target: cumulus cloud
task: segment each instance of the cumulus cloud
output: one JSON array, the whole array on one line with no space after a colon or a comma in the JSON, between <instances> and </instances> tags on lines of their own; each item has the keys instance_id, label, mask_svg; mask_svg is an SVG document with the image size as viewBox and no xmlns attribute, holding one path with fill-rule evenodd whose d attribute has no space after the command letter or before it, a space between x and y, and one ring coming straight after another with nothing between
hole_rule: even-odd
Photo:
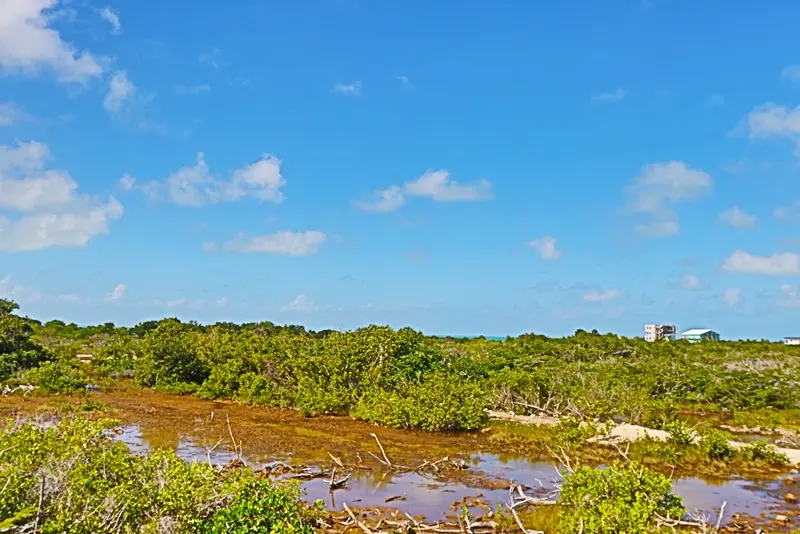
<instances>
[{"instance_id":1,"label":"cumulus cloud","mask_svg":"<svg viewBox=\"0 0 800 534\"><path fill-rule=\"evenodd\" d=\"M739 124L732 133L736 134L742 132L746 133L751 140L775 138L782 138L791 141L795 146L795 154L800 158L800 106L793 108L778 105L770 101L752 110Z\"/></svg>"},{"instance_id":2,"label":"cumulus cloud","mask_svg":"<svg viewBox=\"0 0 800 534\"><path fill-rule=\"evenodd\" d=\"M120 187L125 191L131 191L134 187L136 183L136 178L126 173L122 175L119 181Z\"/></svg>"},{"instance_id":3,"label":"cumulus cloud","mask_svg":"<svg viewBox=\"0 0 800 534\"><path fill-rule=\"evenodd\" d=\"M58 6L60 0L5 0L0 3L0 68L8 73L19 73L27 75L33 75L45 69L53 71L59 81L67 83L85 83L103 73L102 59L95 58L89 51L78 51L69 43L63 40L58 31L50 27L52 19L47 12Z\"/></svg>"},{"instance_id":4,"label":"cumulus cloud","mask_svg":"<svg viewBox=\"0 0 800 534\"><path fill-rule=\"evenodd\" d=\"M111 33L115 35L120 34L122 29L120 19L118 15L111 7L107 6L102 8L99 13L102 18L110 24L111 28Z\"/></svg>"},{"instance_id":5,"label":"cumulus cloud","mask_svg":"<svg viewBox=\"0 0 800 534\"><path fill-rule=\"evenodd\" d=\"M331 308L331 305L321 305L316 303L303 293L282 307L282 310L287 311L306 313L311 313Z\"/></svg>"},{"instance_id":6,"label":"cumulus cloud","mask_svg":"<svg viewBox=\"0 0 800 534\"><path fill-rule=\"evenodd\" d=\"M112 301L118 301L122 299L125 295L127 287L123 284L118 284L107 296L107 300Z\"/></svg>"},{"instance_id":7,"label":"cumulus cloud","mask_svg":"<svg viewBox=\"0 0 800 534\"><path fill-rule=\"evenodd\" d=\"M109 82L109 88L103 103L105 109L112 114L118 114L124 109L125 105L131 101L136 91L136 87L128 78L125 69L114 73Z\"/></svg>"},{"instance_id":8,"label":"cumulus cloud","mask_svg":"<svg viewBox=\"0 0 800 534\"><path fill-rule=\"evenodd\" d=\"M210 242L203 245L207 251L213 251L247 253L259 253L297 257L307 256L316 254L326 238L324 232L313 230L311 231L282 231L272 234L257 236L248 236L241 234L231 240L221 244Z\"/></svg>"},{"instance_id":9,"label":"cumulus cloud","mask_svg":"<svg viewBox=\"0 0 800 534\"><path fill-rule=\"evenodd\" d=\"M617 289L610 289L602 291L589 291L583 295L583 301L587 303L604 303L616 300L622 297L622 292Z\"/></svg>"},{"instance_id":10,"label":"cumulus cloud","mask_svg":"<svg viewBox=\"0 0 800 534\"><path fill-rule=\"evenodd\" d=\"M757 221L756 217L746 212L736 205L721 213L718 217L718 220L735 228L740 229L750 228L756 225Z\"/></svg>"},{"instance_id":11,"label":"cumulus cloud","mask_svg":"<svg viewBox=\"0 0 800 534\"><path fill-rule=\"evenodd\" d=\"M371 200L354 202L355 206L365 211L376 213L385 213L394 211L405 204L407 196L428 198L437 202L458 202L481 201L493 199L492 184L489 180L480 180L468 183L461 183L451 179L449 171L441 169L439 170L429 170L417 178L407 182L402 187L396 185L374 192Z\"/></svg>"},{"instance_id":12,"label":"cumulus cloud","mask_svg":"<svg viewBox=\"0 0 800 534\"><path fill-rule=\"evenodd\" d=\"M349 84L339 83L334 85L332 90L337 93L348 96L361 97L361 82L357 81Z\"/></svg>"},{"instance_id":13,"label":"cumulus cloud","mask_svg":"<svg viewBox=\"0 0 800 534\"><path fill-rule=\"evenodd\" d=\"M372 199L368 201L358 201L354 202L355 206L367 212L380 213L387 213L395 210L402 206L405 202L405 197L402 188L398 186L390 186L388 188L375 192Z\"/></svg>"},{"instance_id":14,"label":"cumulus cloud","mask_svg":"<svg viewBox=\"0 0 800 534\"><path fill-rule=\"evenodd\" d=\"M542 259L549 260L558 260L562 255L562 251L557 250L557 238L550 236L545 236L538 239L534 240L528 242L528 246L537 252L538 252Z\"/></svg>"},{"instance_id":15,"label":"cumulus cloud","mask_svg":"<svg viewBox=\"0 0 800 534\"><path fill-rule=\"evenodd\" d=\"M670 207L682 201L696 199L710 192L713 183L710 175L702 170L693 168L681 161L671 161L666 163L655 163L644 166L640 174L625 191L629 199L627 210L632 213L641 214L658 219L652 223L636 225L635 230L639 234L653 237L665 237L675 235L678 231L677 216Z\"/></svg>"},{"instance_id":16,"label":"cumulus cloud","mask_svg":"<svg viewBox=\"0 0 800 534\"><path fill-rule=\"evenodd\" d=\"M54 246L73 247L84 247L94 236L108 234L108 221L122 217L123 206L112 196L106 203L77 193L78 185L66 171L46 168L51 153L45 143L29 142L12 146L0 145L0 250L12 252L37 250ZM2 210L23 214L14 218L2 214Z\"/></svg>"},{"instance_id":17,"label":"cumulus cloud","mask_svg":"<svg viewBox=\"0 0 800 534\"><path fill-rule=\"evenodd\" d=\"M740 304L741 298L741 289L737 288L732 288L724 291L722 297L723 302L729 307L733 308Z\"/></svg>"},{"instance_id":18,"label":"cumulus cloud","mask_svg":"<svg viewBox=\"0 0 800 534\"><path fill-rule=\"evenodd\" d=\"M796 275L800 274L800 254L789 252L775 253L770 256L760 256L754 255L742 250L736 250L727 258L723 262L721 268L727 272L736 273L778 276Z\"/></svg>"},{"instance_id":19,"label":"cumulus cloud","mask_svg":"<svg viewBox=\"0 0 800 534\"><path fill-rule=\"evenodd\" d=\"M272 155L265 155L256 162L244 166L234 171L228 180L212 175L203 153L197 153L195 165L180 168L162 181L150 181L139 188L154 200L167 200L183 206L196 207L225 202L234 202L248 197L261 201L280 203L285 199L281 188L287 183L281 174L282 161Z\"/></svg>"},{"instance_id":20,"label":"cumulus cloud","mask_svg":"<svg viewBox=\"0 0 800 534\"><path fill-rule=\"evenodd\" d=\"M471 183L460 183L450 178L450 173L446 170L429 170L416 179L406 184L405 193L411 196L426 197L439 202L474 201L488 200L493 198L491 181L481 180Z\"/></svg>"},{"instance_id":21,"label":"cumulus cloud","mask_svg":"<svg viewBox=\"0 0 800 534\"><path fill-rule=\"evenodd\" d=\"M694 291L701 290L705 288L705 286L702 282L696 275L690 274L686 274L681 278L680 283L680 287L685 290Z\"/></svg>"},{"instance_id":22,"label":"cumulus cloud","mask_svg":"<svg viewBox=\"0 0 800 534\"><path fill-rule=\"evenodd\" d=\"M598 93L592 96L592 101L597 102L604 103L608 103L619 102L625 99L627 95L627 91L622 87L618 87L614 89L615 90Z\"/></svg>"}]
</instances>

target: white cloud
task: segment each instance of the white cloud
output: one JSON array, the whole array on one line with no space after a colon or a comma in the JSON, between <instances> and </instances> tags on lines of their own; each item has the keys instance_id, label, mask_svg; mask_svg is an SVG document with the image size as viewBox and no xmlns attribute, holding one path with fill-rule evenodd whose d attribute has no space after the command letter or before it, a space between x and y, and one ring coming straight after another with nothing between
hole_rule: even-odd
<instances>
[{"instance_id":1,"label":"white cloud","mask_svg":"<svg viewBox=\"0 0 800 534\"><path fill-rule=\"evenodd\" d=\"M15 104L11 102L7 102L3 103L0 103L0 127L6 127L11 126L18 122L31 119L32 118Z\"/></svg>"},{"instance_id":2,"label":"white cloud","mask_svg":"<svg viewBox=\"0 0 800 534\"><path fill-rule=\"evenodd\" d=\"M747 133L750 139L784 138L792 141L795 145L795 154L800 158L800 105L792 109L785 106L778 106L770 101L754 109L742 120L732 133L737 133L743 131Z\"/></svg>"},{"instance_id":3,"label":"white cloud","mask_svg":"<svg viewBox=\"0 0 800 534\"><path fill-rule=\"evenodd\" d=\"M781 291L781 295L776 303L781 307L796 308L800 308L800 289L798 286L794 286L787 284L783 284L780 289Z\"/></svg>"},{"instance_id":4,"label":"white cloud","mask_svg":"<svg viewBox=\"0 0 800 534\"><path fill-rule=\"evenodd\" d=\"M617 289L610 289L603 291L592 291L588 292L583 295L583 301L589 303L606 303L618 299L622 297L622 292Z\"/></svg>"},{"instance_id":5,"label":"white cloud","mask_svg":"<svg viewBox=\"0 0 800 534\"><path fill-rule=\"evenodd\" d=\"M695 275L689 274L685 274L681 279L680 283L680 287L685 290L694 291L701 290L705 288L705 286L699 278Z\"/></svg>"},{"instance_id":6,"label":"white cloud","mask_svg":"<svg viewBox=\"0 0 800 534\"><path fill-rule=\"evenodd\" d=\"M14 283L10 275L0 278L0 298L3 298L13 300L19 303L23 301L38 301L42 299L42 294L37 290Z\"/></svg>"},{"instance_id":7,"label":"white cloud","mask_svg":"<svg viewBox=\"0 0 800 534\"><path fill-rule=\"evenodd\" d=\"M109 89L103 103L105 109L112 114L118 114L131 99L134 95L136 91L136 87L128 78L125 69L114 73L109 82Z\"/></svg>"},{"instance_id":8,"label":"white cloud","mask_svg":"<svg viewBox=\"0 0 800 534\"><path fill-rule=\"evenodd\" d=\"M635 224L634 229L635 233L646 237L657 238L663 238L677 235L679 231L679 225L674 221L661 221L647 224Z\"/></svg>"},{"instance_id":9,"label":"white cloud","mask_svg":"<svg viewBox=\"0 0 800 534\"><path fill-rule=\"evenodd\" d=\"M201 54L199 58L200 63L211 65L210 66L215 69L218 69L224 65L221 51L215 47L210 52Z\"/></svg>"},{"instance_id":10,"label":"white cloud","mask_svg":"<svg viewBox=\"0 0 800 534\"><path fill-rule=\"evenodd\" d=\"M118 301L122 299L125 295L127 287L123 284L119 284L107 295L107 300L112 301Z\"/></svg>"},{"instance_id":11,"label":"white cloud","mask_svg":"<svg viewBox=\"0 0 800 534\"><path fill-rule=\"evenodd\" d=\"M136 178L126 173L122 175L119 181L120 187L125 191L131 191L134 187L136 183Z\"/></svg>"},{"instance_id":12,"label":"white cloud","mask_svg":"<svg viewBox=\"0 0 800 534\"><path fill-rule=\"evenodd\" d=\"M210 92L211 88L209 84L201 84L197 85L175 85L175 91L180 94L196 95Z\"/></svg>"},{"instance_id":13,"label":"white cloud","mask_svg":"<svg viewBox=\"0 0 800 534\"><path fill-rule=\"evenodd\" d=\"M49 27L52 17L48 11L58 6L59 0L3 0L0 4L0 68L9 73L36 74L44 68L52 69L59 81L69 83L85 83L103 73L102 60L98 60L88 51L79 52L72 45L61 38L59 32Z\"/></svg>"},{"instance_id":14,"label":"white cloud","mask_svg":"<svg viewBox=\"0 0 800 534\"><path fill-rule=\"evenodd\" d=\"M359 201L353 202L357 207L367 212L380 213L385 213L393 211L402 206L405 202L403 191L399 186L391 186L385 189L375 192L373 200L369 201Z\"/></svg>"},{"instance_id":15,"label":"white cloud","mask_svg":"<svg viewBox=\"0 0 800 534\"><path fill-rule=\"evenodd\" d=\"M773 212L774 216L779 219L785 222L794 223L800 223L800 202L795 202L793 205L782 207L775 208Z\"/></svg>"},{"instance_id":16,"label":"white cloud","mask_svg":"<svg viewBox=\"0 0 800 534\"><path fill-rule=\"evenodd\" d=\"M727 258L722 263L722 269L728 272L737 273L779 276L794 275L800 274L800 254L790 252L776 253L770 256L756 256L742 250L736 250Z\"/></svg>"},{"instance_id":17,"label":"white cloud","mask_svg":"<svg viewBox=\"0 0 800 534\"><path fill-rule=\"evenodd\" d=\"M301 294L292 301L283 306L281 310L287 311L307 313L311 313L331 308L331 305L320 305L312 301L309 297L304 294Z\"/></svg>"},{"instance_id":18,"label":"white cloud","mask_svg":"<svg viewBox=\"0 0 800 534\"><path fill-rule=\"evenodd\" d=\"M640 174L625 191L630 198L627 208L629 212L645 214L660 219L652 223L636 225L635 230L639 234L651 237L665 237L677 234L679 225L675 222L676 215L668 206L684 200L696 199L709 192L713 183L710 175L702 170L692 168L682 161L672 161L665 163L655 163L644 166Z\"/></svg>"},{"instance_id":19,"label":"white cloud","mask_svg":"<svg viewBox=\"0 0 800 534\"><path fill-rule=\"evenodd\" d=\"M308 256L316 254L327 237L322 231L312 231L282 231L272 234L257 236L248 236L241 234L229 241L221 244L211 242L203 244L206 251L215 251L249 253L260 253L298 257Z\"/></svg>"},{"instance_id":20,"label":"white cloud","mask_svg":"<svg viewBox=\"0 0 800 534\"><path fill-rule=\"evenodd\" d=\"M405 88L409 89L413 89L415 87L414 86L410 81L408 77L404 75L399 75L394 77L394 79L400 82Z\"/></svg>"},{"instance_id":21,"label":"white cloud","mask_svg":"<svg viewBox=\"0 0 800 534\"><path fill-rule=\"evenodd\" d=\"M215 177L210 171L202 153L198 153L194 165L181 168L166 178L163 182L153 181L143 185L141 189L149 196L154 199L166 198L179 205L197 207L224 202L233 202L249 197L262 201L281 203L285 198L281 188L287 183L281 174L282 161L272 155L265 155L254 163L248 164L233 172L231 178L227 180Z\"/></svg>"},{"instance_id":22,"label":"white cloud","mask_svg":"<svg viewBox=\"0 0 800 534\"><path fill-rule=\"evenodd\" d=\"M448 170L428 170L421 176L405 185L405 193L412 196L426 197L439 202L472 201L481 201L493 198L491 181L485 180L480 180L476 182L463 184L451 179Z\"/></svg>"},{"instance_id":23,"label":"white cloud","mask_svg":"<svg viewBox=\"0 0 800 534\"><path fill-rule=\"evenodd\" d=\"M756 217L746 212L736 205L721 213L718 217L718 220L738 229L750 228L756 225L757 221Z\"/></svg>"},{"instance_id":24,"label":"white cloud","mask_svg":"<svg viewBox=\"0 0 800 534\"><path fill-rule=\"evenodd\" d=\"M562 255L562 251L557 250L557 241L555 237L549 236L545 236L538 239L528 242L528 246L538 252L542 259L549 260L558 260Z\"/></svg>"},{"instance_id":25,"label":"white cloud","mask_svg":"<svg viewBox=\"0 0 800 534\"><path fill-rule=\"evenodd\" d=\"M723 95L719 94L713 94L708 97L707 102L708 105L716 107L724 105L725 99Z\"/></svg>"},{"instance_id":26,"label":"white cloud","mask_svg":"<svg viewBox=\"0 0 800 534\"><path fill-rule=\"evenodd\" d=\"M792 82L800 84L800 65L792 65L784 68L781 73L781 78Z\"/></svg>"},{"instance_id":27,"label":"white cloud","mask_svg":"<svg viewBox=\"0 0 800 534\"><path fill-rule=\"evenodd\" d=\"M46 163L50 156L48 146L37 142L19 143L16 147L0 145L0 210L19 212L25 215L13 219L0 213L0 250L12 252L37 250L53 246L83 247L95 236L108 233L108 221L122 216L123 206L113 196L105 203L84 195L77 195L78 185L65 170L46 169Z\"/></svg>"},{"instance_id":28,"label":"white cloud","mask_svg":"<svg viewBox=\"0 0 800 534\"><path fill-rule=\"evenodd\" d=\"M732 288L724 291L722 297L723 302L729 307L736 307L740 303L741 299L741 289L737 288Z\"/></svg>"},{"instance_id":29,"label":"white cloud","mask_svg":"<svg viewBox=\"0 0 800 534\"><path fill-rule=\"evenodd\" d=\"M618 87L611 91L603 92L596 94L592 96L592 101L597 102L603 102L608 103L621 101L627 96L627 92L623 87Z\"/></svg>"},{"instance_id":30,"label":"white cloud","mask_svg":"<svg viewBox=\"0 0 800 534\"><path fill-rule=\"evenodd\" d=\"M361 82L356 80L356 82L349 84L338 83L334 85L332 90L337 93L348 96L361 97Z\"/></svg>"},{"instance_id":31,"label":"white cloud","mask_svg":"<svg viewBox=\"0 0 800 534\"><path fill-rule=\"evenodd\" d=\"M121 33L121 24L119 16L111 7L107 6L100 10L99 15L111 25L111 34L117 35Z\"/></svg>"}]
</instances>

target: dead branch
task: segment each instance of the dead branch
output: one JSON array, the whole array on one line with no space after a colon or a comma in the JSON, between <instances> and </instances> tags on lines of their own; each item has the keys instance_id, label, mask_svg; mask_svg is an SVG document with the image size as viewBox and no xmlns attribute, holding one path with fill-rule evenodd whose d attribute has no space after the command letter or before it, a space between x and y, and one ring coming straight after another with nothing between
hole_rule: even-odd
<instances>
[{"instance_id":1,"label":"dead branch","mask_svg":"<svg viewBox=\"0 0 800 534\"><path fill-rule=\"evenodd\" d=\"M373 531L361 523L355 516L346 503L343 503L343 507L354 523L357 526L366 534L373 534Z\"/></svg>"},{"instance_id":2,"label":"dead branch","mask_svg":"<svg viewBox=\"0 0 800 534\"><path fill-rule=\"evenodd\" d=\"M239 461L243 461L242 458L242 446L240 441L238 447L236 440L234 436L230 422L229 414L226 413L226 420L229 433L235 452Z\"/></svg>"},{"instance_id":3,"label":"dead branch","mask_svg":"<svg viewBox=\"0 0 800 534\"><path fill-rule=\"evenodd\" d=\"M383 463L388 466L388 467L393 468L393 467L385 452L385 451L379 439L375 433L371 433L370 435L375 439L382 454L384 460L381 462ZM377 458L377 456L373 455L374 456Z\"/></svg>"}]
</instances>

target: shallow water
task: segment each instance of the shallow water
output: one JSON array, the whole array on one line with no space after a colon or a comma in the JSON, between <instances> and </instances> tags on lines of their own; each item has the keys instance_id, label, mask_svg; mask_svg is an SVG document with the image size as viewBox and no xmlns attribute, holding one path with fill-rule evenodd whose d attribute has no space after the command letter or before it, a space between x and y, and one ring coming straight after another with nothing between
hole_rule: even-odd
<instances>
[{"instance_id":1,"label":"shallow water","mask_svg":"<svg viewBox=\"0 0 800 534\"><path fill-rule=\"evenodd\" d=\"M491 454L479 453L465 456L472 478L449 480L429 474L411 473L396 474L383 470L355 471L346 488L330 493L327 480L319 479L301 482L308 501L322 500L330 510L341 510L344 502L361 507L392 507L413 515L421 515L431 521L445 518L453 509L453 504L465 498L479 498L492 509L508 500L508 481L513 480L529 488L526 492L541 497L552 496L560 477L554 464L506 458ZM725 514L726 519L737 513L745 513L754 516L781 508L780 481L759 481L738 479L713 481L696 478L685 478L674 481L675 492L682 497L687 510L716 517L722 503L727 502ZM229 448L229 442L220 444L210 452L216 441L209 440L200 433L155 428L141 423L126 424L117 439L127 444L135 453L144 453L153 448L170 448L187 461L210 461L215 464L225 464L236 458ZM258 468L273 461L292 462L291 455L277 451L251 451L242 457L248 465Z\"/></svg>"}]
</instances>

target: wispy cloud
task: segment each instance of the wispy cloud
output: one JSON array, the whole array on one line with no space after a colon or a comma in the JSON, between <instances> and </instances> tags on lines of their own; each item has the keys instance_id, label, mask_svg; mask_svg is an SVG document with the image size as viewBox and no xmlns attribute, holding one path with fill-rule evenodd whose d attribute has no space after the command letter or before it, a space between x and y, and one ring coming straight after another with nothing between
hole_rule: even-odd
<instances>
[{"instance_id":1,"label":"wispy cloud","mask_svg":"<svg viewBox=\"0 0 800 534\"><path fill-rule=\"evenodd\" d=\"M592 95L592 101L600 103L610 103L619 102L625 99L627 95L627 91L621 87L617 87L615 90L609 91L599 93Z\"/></svg>"},{"instance_id":2,"label":"wispy cloud","mask_svg":"<svg viewBox=\"0 0 800 534\"><path fill-rule=\"evenodd\" d=\"M211 252L257 253L298 257L308 256L316 254L326 238L326 234L320 231L313 230L311 231L282 231L272 234L256 236L248 236L241 234L231 240L221 244L210 242L204 243L204 249Z\"/></svg>"},{"instance_id":3,"label":"wispy cloud","mask_svg":"<svg viewBox=\"0 0 800 534\"><path fill-rule=\"evenodd\" d=\"M394 77L394 79L398 81L404 87L408 89L414 89L414 86L406 75L399 75Z\"/></svg>"},{"instance_id":4,"label":"wispy cloud","mask_svg":"<svg viewBox=\"0 0 800 534\"><path fill-rule=\"evenodd\" d=\"M115 35L119 35L122 30L120 19L118 14L110 7L106 6L99 11L100 16L111 25L111 33Z\"/></svg>"},{"instance_id":5,"label":"wispy cloud","mask_svg":"<svg viewBox=\"0 0 800 534\"><path fill-rule=\"evenodd\" d=\"M604 303L616 300L622 297L622 292L617 289L609 289L604 291L592 291L588 292L583 295L583 301L587 303Z\"/></svg>"},{"instance_id":6,"label":"wispy cloud","mask_svg":"<svg viewBox=\"0 0 800 534\"><path fill-rule=\"evenodd\" d=\"M293 300L282 307L282 311L287 311L305 313L311 313L320 311L330 309L331 305L321 305L314 302L305 294L299 295Z\"/></svg>"},{"instance_id":7,"label":"wispy cloud","mask_svg":"<svg viewBox=\"0 0 800 534\"><path fill-rule=\"evenodd\" d=\"M222 53L219 48L214 47L208 52L200 54L198 59L200 63L208 65L215 69L219 69L224 66L224 62Z\"/></svg>"},{"instance_id":8,"label":"wispy cloud","mask_svg":"<svg viewBox=\"0 0 800 534\"><path fill-rule=\"evenodd\" d=\"M175 91L179 94L196 95L205 93L209 93L211 91L211 87L209 84L187 85L179 84L175 86Z\"/></svg>"},{"instance_id":9,"label":"wispy cloud","mask_svg":"<svg viewBox=\"0 0 800 534\"><path fill-rule=\"evenodd\" d=\"M104 108L111 114L119 114L132 99L136 91L136 87L128 78L126 70L116 71L109 82L109 88L103 103Z\"/></svg>"},{"instance_id":10,"label":"wispy cloud","mask_svg":"<svg viewBox=\"0 0 800 534\"><path fill-rule=\"evenodd\" d=\"M361 97L361 81L356 81L349 84L342 83L338 83L334 85L332 90L337 93L348 96Z\"/></svg>"},{"instance_id":11,"label":"wispy cloud","mask_svg":"<svg viewBox=\"0 0 800 534\"><path fill-rule=\"evenodd\" d=\"M725 99L723 95L717 93L715 94L711 94L707 99L707 104L710 106L717 107L725 105Z\"/></svg>"},{"instance_id":12,"label":"wispy cloud","mask_svg":"<svg viewBox=\"0 0 800 534\"><path fill-rule=\"evenodd\" d=\"M119 301L123 299L126 293L126 289L127 289L126 285L122 284L118 284L107 296L107 301Z\"/></svg>"},{"instance_id":13,"label":"wispy cloud","mask_svg":"<svg viewBox=\"0 0 800 534\"><path fill-rule=\"evenodd\" d=\"M781 73L781 79L787 80L791 82L800 84L800 65L791 65L784 68Z\"/></svg>"}]
</instances>

